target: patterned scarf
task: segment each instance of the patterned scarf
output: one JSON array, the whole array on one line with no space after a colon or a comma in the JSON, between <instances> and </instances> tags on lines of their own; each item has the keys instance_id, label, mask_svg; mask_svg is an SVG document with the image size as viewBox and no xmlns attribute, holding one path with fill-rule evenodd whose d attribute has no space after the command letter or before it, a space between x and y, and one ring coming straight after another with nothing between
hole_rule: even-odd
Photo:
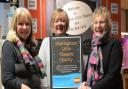
<instances>
[{"instance_id":1,"label":"patterned scarf","mask_svg":"<svg viewBox=\"0 0 128 89\"><path fill-rule=\"evenodd\" d=\"M92 49L92 53L91 51L90 57L88 63L89 61L88 65L87 76L87 81L88 85L92 86L90 85L92 85L98 80L102 78L104 74L103 65L103 59L101 47L102 42L101 41L101 37L96 37L98 36L93 35L93 39L91 43Z\"/></svg>"},{"instance_id":2,"label":"patterned scarf","mask_svg":"<svg viewBox=\"0 0 128 89\"><path fill-rule=\"evenodd\" d=\"M42 62L38 56L35 56L35 58L33 58L24 46L22 42L18 39L17 38L16 43L20 51L24 61L26 65L26 66L30 66L34 67L34 69L40 73L41 78L43 78L44 77L43 72L44 66Z\"/></svg>"}]
</instances>

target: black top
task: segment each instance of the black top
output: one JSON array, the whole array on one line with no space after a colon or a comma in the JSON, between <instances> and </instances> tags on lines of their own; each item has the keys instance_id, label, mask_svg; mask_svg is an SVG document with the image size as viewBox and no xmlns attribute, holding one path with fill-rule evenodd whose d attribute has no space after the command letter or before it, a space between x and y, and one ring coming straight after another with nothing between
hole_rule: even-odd
<instances>
[{"instance_id":1,"label":"black top","mask_svg":"<svg viewBox=\"0 0 128 89\"><path fill-rule=\"evenodd\" d=\"M7 41L5 41L3 45L2 52L2 59L1 68L2 82L5 89L21 89L21 84L23 83L30 87L32 89L41 89L40 85L41 85L40 77L39 73L38 73L32 69L34 71L32 72L28 71L25 66L24 62L22 58L22 55L21 55L19 50L18 47L11 42ZM27 50L31 53L30 54L32 53L30 51L32 50ZM29 49L31 48L26 48ZM31 68L33 67L29 67Z\"/></svg>"},{"instance_id":2,"label":"black top","mask_svg":"<svg viewBox=\"0 0 128 89\"><path fill-rule=\"evenodd\" d=\"M123 89L123 84L121 74L121 70L122 64L123 54L120 41L116 39L110 39L102 45L103 62L104 75L102 79L98 80L95 84L91 86L91 89ZM87 64L86 66L85 71L83 75L84 79L85 82L87 78Z\"/></svg>"}]
</instances>

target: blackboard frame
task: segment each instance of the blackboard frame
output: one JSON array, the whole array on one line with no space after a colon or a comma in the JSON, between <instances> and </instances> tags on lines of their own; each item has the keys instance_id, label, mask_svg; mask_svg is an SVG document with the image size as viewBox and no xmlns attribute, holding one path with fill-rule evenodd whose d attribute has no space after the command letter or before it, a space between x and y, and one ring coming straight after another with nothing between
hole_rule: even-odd
<instances>
[{"instance_id":1,"label":"blackboard frame","mask_svg":"<svg viewBox=\"0 0 128 89\"><path fill-rule=\"evenodd\" d=\"M70 89L68 88L78 88L78 87L82 82L83 81L82 78L83 74L82 76L83 72L82 74L82 63L83 59L82 54L83 51L81 50L83 49L82 44L82 37L78 35L76 36L51 36L50 39L50 79L51 89L55 89L59 88L58 89L62 88L66 89L66 88ZM66 80L64 86L63 83L61 80L64 78L61 79L61 76L59 74L54 75L54 71L56 71L55 68L56 69L59 67L57 66L57 65L60 65L59 62L56 63L58 64L56 65L55 65L55 62L54 60L57 60L58 58L55 56L61 53L58 51L59 52L54 52L57 51L53 49L57 48L58 49L56 50L61 49L62 52L63 49L62 50L63 46L67 49L65 50L68 51L68 52L72 50L72 52L70 53L66 53L70 55L71 55L71 60L72 59L75 59L73 58L72 57L76 56L74 55L77 54L78 56L79 57L74 57L79 59L77 59L78 62L79 63L75 62L76 64L75 63L76 68L76 70L79 69L77 70L79 71L75 71L76 73L76 75L73 71L73 73L69 73L69 77L68 74L63 74L62 76L66 76L67 79L67 75L68 77L69 78L68 82L70 79L70 77L71 75L70 74L73 74L76 76L74 77L79 76L76 78L74 78L74 79L71 83L73 82L76 81L76 82L73 86L72 83L70 87L70 83L68 86L67 84L66 86L67 82ZM54 77L56 76L60 84L61 84L61 81L62 83L62 86L57 83L53 83L53 82L55 79ZM73 52L76 48L77 52L75 52L77 53ZM70 48L70 46L73 47L74 48ZM58 67L56 67L54 68L54 65ZM65 45L68 46L68 47L66 47L65 46ZM69 66L72 66L70 64L69 64ZM57 41L59 43L57 44ZM67 57L66 60L68 60ZM78 67L77 69L77 65L78 65ZM69 67L70 70L71 67L70 67ZM62 44L60 43L63 43L63 45ZM69 45L68 45L69 44L67 43L71 44ZM58 45L59 45L60 46L56 46ZM63 56L62 54L61 56ZM63 65L62 63L62 67ZM75 69L75 67L73 68ZM71 70L73 70L72 68ZM55 44L56 42L56 45ZM60 57L59 59L60 60ZM62 69L63 71L63 68Z\"/></svg>"}]
</instances>

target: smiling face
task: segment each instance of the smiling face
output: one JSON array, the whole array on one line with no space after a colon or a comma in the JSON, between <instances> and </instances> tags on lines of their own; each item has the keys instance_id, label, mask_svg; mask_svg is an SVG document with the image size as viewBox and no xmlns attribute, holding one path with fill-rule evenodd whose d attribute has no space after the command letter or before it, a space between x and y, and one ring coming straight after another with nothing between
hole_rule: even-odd
<instances>
[{"instance_id":1,"label":"smiling face","mask_svg":"<svg viewBox=\"0 0 128 89\"><path fill-rule=\"evenodd\" d=\"M17 20L17 26L16 31L18 36L21 40L25 42L28 38L30 35L31 31L32 27L31 29L31 25L30 21L26 15L24 15L20 16Z\"/></svg>"},{"instance_id":2,"label":"smiling face","mask_svg":"<svg viewBox=\"0 0 128 89\"><path fill-rule=\"evenodd\" d=\"M92 19L93 21L92 25L92 29L94 33L94 35L102 37L107 31L108 34L111 30L112 23L111 22L111 17L109 12L107 8L105 7L98 7L100 8L96 8L92 15Z\"/></svg>"},{"instance_id":3,"label":"smiling face","mask_svg":"<svg viewBox=\"0 0 128 89\"><path fill-rule=\"evenodd\" d=\"M64 16L63 15L60 15L56 16L54 21L53 24L53 31L55 34L56 35L64 35L65 34L67 30L66 26L66 22Z\"/></svg>"},{"instance_id":4,"label":"smiling face","mask_svg":"<svg viewBox=\"0 0 128 89\"><path fill-rule=\"evenodd\" d=\"M57 9L52 13L50 25L52 30L52 33L55 35L65 35L67 30L68 30L69 24L69 19L67 14L64 10L59 8L60 9Z\"/></svg>"},{"instance_id":5,"label":"smiling face","mask_svg":"<svg viewBox=\"0 0 128 89\"><path fill-rule=\"evenodd\" d=\"M105 17L102 16L102 15L98 15L100 16L96 16L94 19L93 24L92 28L93 26L93 31L96 36L102 36L106 31L106 21Z\"/></svg>"}]
</instances>

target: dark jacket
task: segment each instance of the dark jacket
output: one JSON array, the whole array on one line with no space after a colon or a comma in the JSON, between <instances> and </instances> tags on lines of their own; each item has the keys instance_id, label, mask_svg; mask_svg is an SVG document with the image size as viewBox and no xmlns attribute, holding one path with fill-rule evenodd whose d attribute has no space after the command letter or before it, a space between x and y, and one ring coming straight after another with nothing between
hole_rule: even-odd
<instances>
[{"instance_id":1,"label":"dark jacket","mask_svg":"<svg viewBox=\"0 0 128 89\"><path fill-rule=\"evenodd\" d=\"M16 45L15 45L11 42L7 41L5 42L4 42L2 50L2 61L1 65L2 69L1 68L2 82L3 84L5 89L21 89L21 84L23 83L30 87L32 89L41 89L40 86L41 83L39 73L35 71L37 70L32 69L33 71L33 72L28 71L25 65L19 50ZM32 50L27 50L31 53L30 51Z\"/></svg>"},{"instance_id":2,"label":"dark jacket","mask_svg":"<svg viewBox=\"0 0 128 89\"><path fill-rule=\"evenodd\" d=\"M122 64L123 54L121 44L119 40L115 39L111 39L107 40L104 44L103 43L101 47L102 47L103 60L103 64L104 74L103 78L99 80L93 85L92 84L91 89L123 89L123 84L121 74L121 70ZM86 65L85 71L83 77L84 77L84 81L86 81L87 77L86 78L87 74L86 76L87 72L87 67Z\"/></svg>"}]
</instances>

